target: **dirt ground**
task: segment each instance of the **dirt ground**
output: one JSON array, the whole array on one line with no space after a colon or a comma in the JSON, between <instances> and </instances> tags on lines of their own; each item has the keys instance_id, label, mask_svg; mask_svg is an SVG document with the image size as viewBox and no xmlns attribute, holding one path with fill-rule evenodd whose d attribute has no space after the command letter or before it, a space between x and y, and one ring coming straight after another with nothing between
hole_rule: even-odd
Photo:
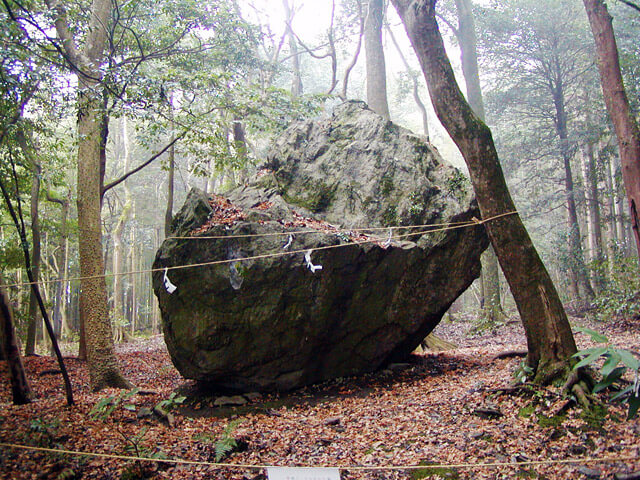
<instances>
[{"instance_id":1,"label":"dirt ground","mask_svg":"<svg viewBox=\"0 0 640 480\"><path fill-rule=\"evenodd\" d=\"M375 374L336 380L290 393L254 396L245 405L217 407L219 396L197 396L180 405L171 405L170 394L186 383L172 365L161 337L117 346L124 373L141 391L127 398L117 389L90 393L85 365L73 358L66 359L73 383L76 405L68 408L53 358L32 356L24 361L38 400L26 406L11 405L5 363L0 361L0 442L15 446L0 446L0 477L10 479L266 479L265 466L337 466L343 479L403 479L416 478L507 479L514 478L551 479L608 478L640 471L640 419L626 421L626 411L621 405L608 402L609 392L599 396L608 409L589 413L577 408L562 412L567 400L551 387L526 394L510 388L522 357L495 358L498 353L525 348L522 328L518 322L510 322L495 331L471 335L472 323L459 321L441 323L435 333L459 346L447 352L416 354L405 364L398 364ZM573 322L607 334L612 344L638 352L639 325L629 322L599 324L578 319ZM136 462L129 457L177 459L194 463ZM579 348L594 346L588 336L577 333ZM110 455L115 457L99 457L62 453L58 450ZM150 413L158 405L173 413L169 417ZM14 445L31 446L59 451L24 450ZM211 465L218 459L240 467ZM406 468L421 465L421 469Z\"/></svg>"}]
</instances>

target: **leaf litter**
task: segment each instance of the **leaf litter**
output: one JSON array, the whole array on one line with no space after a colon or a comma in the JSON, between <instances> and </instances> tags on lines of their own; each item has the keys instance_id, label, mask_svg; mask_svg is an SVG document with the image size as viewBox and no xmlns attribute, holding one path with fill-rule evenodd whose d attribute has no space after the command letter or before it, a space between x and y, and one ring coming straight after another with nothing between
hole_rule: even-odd
<instances>
[{"instance_id":1,"label":"leaf litter","mask_svg":"<svg viewBox=\"0 0 640 480\"><path fill-rule=\"evenodd\" d=\"M77 405L68 408L59 376L49 373L57 367L51 357L26 357L25 366L38 399L28 406L11 405L5 361L0 363L0 442L105 454L213 462L223 452L223 461L241 465L340 466L342 479L390 479L439 478L484 479L532 478L545 479L593 478L612 479L615 475L640 471L640 420L624 421L625 411L620 405L607 403L607 411L591 417L577 408L563 410L566 400L553 388L539 389L527 395L512 387L512 374L523 360L519 358L495 359L498 352L525 347L521 326L511 321L494 332L471 336L469 321L441 322L436 333L460 347L447 352L413 355L406 364L393 365L382 371L358 377L340 379L288 393L253 395L246 405L213 407L216 396L193 399L172 406L173 426L153 413L153 407L166 400L185 383L173 366L160 337L117 346L123 373L141 390L125 399L103 419L89 414L99 402L124 395L117 389L90 392L85 364L71 357L66 360L72 379ZM0 479L124 478L265 480L264 469L218 468L206 465L178 465L28 451L2 447L0 451ZM615 462L463 468L433 467L429 465L496 463L635 456L636 460ZM604 332L618 347L637 350L638 325L610 323L588 326ZM420 470L349 470L354 464L380 467L424 465ZM592 346L587 335L576 333L579 349Z\"/></svg>"}]
</instances>

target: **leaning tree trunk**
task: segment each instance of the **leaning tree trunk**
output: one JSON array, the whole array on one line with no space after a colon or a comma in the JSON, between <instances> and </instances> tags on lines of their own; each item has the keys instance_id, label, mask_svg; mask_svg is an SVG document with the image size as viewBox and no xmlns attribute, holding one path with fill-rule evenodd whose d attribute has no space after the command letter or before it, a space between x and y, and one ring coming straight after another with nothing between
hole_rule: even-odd
<instances>
[{"instance_id":1,"label":"leaning tree trunk","mask_svg":"<svg viewBox=\"0 0 640 480\"><path fill-rule=\"evenodd\" d=\"M3 358L7 361L13 401L14 404L18 405L30 403L34 397L25 373L15 333L13 315L9 300L4 290L0 287L0 323L1 327L0 337L2 341L0 348Z\"/></svg>"},{"instance_id":2,"label":"leaning tree trunk","mask_svg":"<svg viewBox=\"0 0 640 480\"><path fill-rule=\"evenodd\" d=\"M539 383L546 383L566 376L570 370L570 358L577 350L565 312L554 285L533 244L518 214L507 187L490 130L477 116L466 101L456 82L435 17L435 0L391 0L400 16L421 64L429 89L431 99L440 120L462 153L468 167L483 219L497 218L487 221L486 228L516 302L525 330L528 347L527 363L534 370L534 380Z\"/></svg>"},{"instance_id":3,"label":"leaning tree trunk","mask_svg":"<svg viewBox=\"0 0 640 480\"><path fill-rule=\"evenodd\" d=\"M631 222L637 250L640 255L640 227L637 209L640 202L640 130L631 110L624 86L620 68L618 51L611 19L604 0L583 0L595 41L602 88L607 109L611 117L618 140L622 169L623 181L629 202Z\"/></svg>"},{"instance_id":4,"label":"leaning tree trunk","mask_svg":"<svg viewBox=\"0 0 640 480\"><path fill-rule=\"evenodd\" d=\"M369 5L365 23L364 37L365 43L366 67L367 103L371 109L389 120L390 116L387 98L386 75L386 69L383 45L382 40L382 31L384 12L384 0L369 0Z\"/></svg>"}]
</instances>

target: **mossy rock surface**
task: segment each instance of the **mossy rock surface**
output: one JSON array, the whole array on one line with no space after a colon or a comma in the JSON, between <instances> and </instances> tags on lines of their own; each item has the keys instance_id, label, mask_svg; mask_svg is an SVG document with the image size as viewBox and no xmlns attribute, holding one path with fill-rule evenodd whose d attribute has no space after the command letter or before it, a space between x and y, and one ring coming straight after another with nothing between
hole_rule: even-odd
<instances>
[{"instance_id":1,"label":"mossy rock surface","mask_svg":"<svg viewBox=\"0 0 640 480\"><path fill-rule=\"evenodd\" d=\"M358 243L343 233L324 228L312 234L294 234L288 247L288 232L311 229L300 225L301 216L348 230L357 227L384 227L393 222L449 223L469 221L480 214L468 190L450 194L447 178L457 178L458 171L443 161L430 146L400 127L392 126L359 103L350 103L338 108L331 118L293 125L276 143L268 160L273 172L255 183L227 192L228 201L244 215L226 226L209 221L215 213L206 194L193 189L173 223L173 235L181 238L196 230L198 239L168 238L157 252L154 269L199 264L209 265L167 271L168 278L177 288L172 294L166 289L162 270L153 275L154 288L161 308L165 338L172 360L183 376L222 389L241 391L285 390L340 377L370 372L406 358L438 323L450 305L480 273L480 256L488 242L482 226L421 235L385 244L389 230L369 232L378 242ZM304 258L309 249L312 263L323 268L312 273ZM241 259L267 255L258 259Z\"/></svg>"}]
</instances>

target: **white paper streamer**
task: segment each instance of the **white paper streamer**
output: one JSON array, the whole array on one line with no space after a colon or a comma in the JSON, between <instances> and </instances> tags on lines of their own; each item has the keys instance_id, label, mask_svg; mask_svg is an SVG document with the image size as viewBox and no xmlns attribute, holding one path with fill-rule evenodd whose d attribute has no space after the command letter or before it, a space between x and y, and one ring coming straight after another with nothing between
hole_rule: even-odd
<instances>
[{"instance_id":1,"label":"white paper streamer","mask_svg":"<svg viewBox=\"0 0 640 480\"><path fill-rule=\"evenodd\" d=\"M305 255L304 259L305 259L306 266L310 269L312 273L314 273L319 270L322 270L323 267L320 265L314 265L311 260L311 254L313 250L308 250Z\"/></svg>"},{"instance_id":2,"label":"white paper streamer","mask_svg":"<svg viewBox=\"0 0 640 480\"><path fill-rule=\"evenodd\" d=\"M164 285L168 293L170 294L174 293L177 288L177 286L172 283L169 279L167 275L168 269L168 267L165 267L164 274Z\"/></svg>"},{"instance_id":3,"label":"white paper streamer","mask_svg":"<svg viewBox=\"0 0 640 480\"><path fill-rule=\"evenodd\" d=\"M293 237L290 233L288 239L287 243L283 246L283 250L287 250L291 245L293 241Z\"/></svg>"},{"instance_id":4,"label":"white paper streamer","mask_svg":"<svg viewBox=\"0 0 640 480\"><path fill-rule=\"evenodd\" d=\"M230 273L230 284L234 290L238 290L241 288L244 278L238 270L236 264L239 262L232 262L229 267Z\"/></svg>"},{"instance_id":5,"label":"white paper streamer","mask_svg":"<svg viewBox=\"0 0 640 480\"><path fill-rule=\"evenodd\" d=\"M388 239L384 242L383 247L386 248L390 246L391 244L392 234L392 230L390 227L389 232L389 234Z\"/></svg>"}]
</instances>

